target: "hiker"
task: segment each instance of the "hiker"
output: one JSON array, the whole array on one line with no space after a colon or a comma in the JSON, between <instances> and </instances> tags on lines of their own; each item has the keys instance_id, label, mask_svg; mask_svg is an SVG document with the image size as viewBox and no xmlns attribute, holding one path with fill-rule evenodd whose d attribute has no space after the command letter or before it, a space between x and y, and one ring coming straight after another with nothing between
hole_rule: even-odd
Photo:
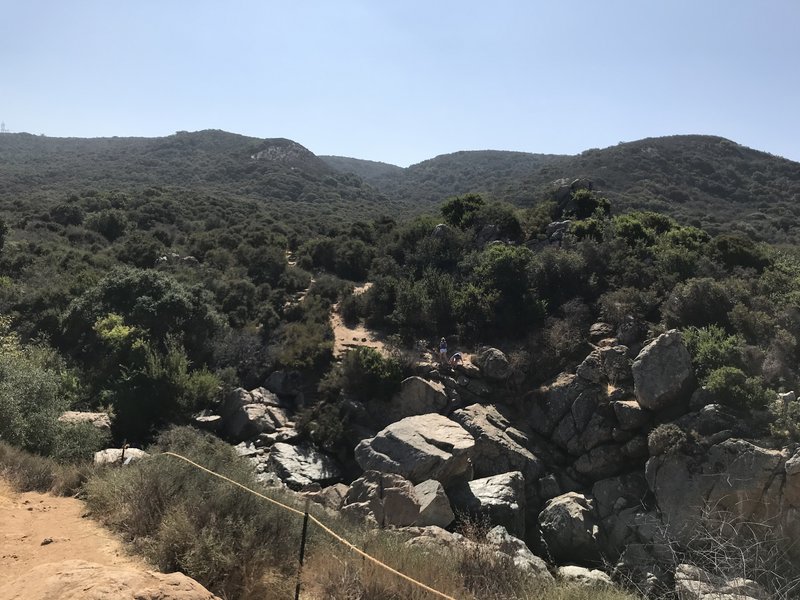
<instances>
[{"instance_id":1,"label":"hiker","mask_svg":"<svg viewBox=\"0 0 800 600\"><path fill-rule=\"evenodd\" d=\"M447 343L446 338L442 337L439 344L439 359L441 364L447 364Z\"/></svg>"},{"instance_id":2,"label":"hiker","mask_svg":"<svg viewBox=\"0 0 800 600\"><path fill-rule=\"evenodd\" d=\"M461 352L456 352L451 356L450 361L449 360L451 366L455 367L455 366L463 364L463 357Z\"/></svg>"}]
</instances>

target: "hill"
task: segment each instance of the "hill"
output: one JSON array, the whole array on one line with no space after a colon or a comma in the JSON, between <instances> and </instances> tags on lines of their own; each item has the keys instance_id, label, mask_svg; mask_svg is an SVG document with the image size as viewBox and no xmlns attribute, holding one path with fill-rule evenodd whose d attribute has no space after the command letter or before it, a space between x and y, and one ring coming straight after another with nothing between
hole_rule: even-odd
<instances>
[{"instance_id":1,"label":"hill","mask_svg":"<svg viewBox=\"0 0 800 600\"><path fill-rule=\"evenodd\" d=\"M505 198L514 194L514 186L542 167L564 158L558 155L536 154L507 151L483 150L479 151L464 151L441 155L405 168L389 165L383 169L370 169L370 161L327 156L322 158L329 165L338 170L355 174L389 197L400 199L419 208L438 205L445 197L473 192L481 193L494 198Z\"/></svg>"},{"instance_id":2,"label":"hill","mask_svg":"<svg viewBox=\"0 0 800 600\"><path fill-rule=\"evenodd\" d=\"M402 175L404 168L391 164L382 162L345 157L321 155L319 158L336 171L355 174L365 180L374 180L386 177L390 178L393 176Z\"/></svg>"},{"instance_id":3,"label":"hill","mask_svg":"<svg viewBox=\"0 0 800 600\"><path fill-rule=\"evenodd\" d=\"M64 197L89 190L97 191L143 189L150 187L173 187L216 196L221 194L274 204L291 203L292 212L334 205L342 212L357 215L386 209L388 202L358 178L335 171L303 146L287 139L260 139L214 130L181 133L159 138L52 138L21 133L0 135L0 201L39 198L56 194Z\"/></svg>"},{"instance_id":4,"label":"hill","mask_svg":"<svg viewBox=\"0 0 800 600\"><path fill-rule=\"evenodd\" d=\"M800 163L748 148L720 137L693 135L682 135L640 140L602 149L591 149L574 156L485 151L447 154L411 166L406 169L372 175L362 170L361 176L382 193L399 201L421 207L435 206L448 196L474 192L521 206L529 206L547 197L557 180L584 177L593 181L596 188L608 197L617 211L644 209L667 213L682 222L703 227L713 234L735 229L759 240L785 242L800 213L796 203L800 195ZM329 165L339 168L336 163L326 159Z\"/></svg>"}]
</instances>

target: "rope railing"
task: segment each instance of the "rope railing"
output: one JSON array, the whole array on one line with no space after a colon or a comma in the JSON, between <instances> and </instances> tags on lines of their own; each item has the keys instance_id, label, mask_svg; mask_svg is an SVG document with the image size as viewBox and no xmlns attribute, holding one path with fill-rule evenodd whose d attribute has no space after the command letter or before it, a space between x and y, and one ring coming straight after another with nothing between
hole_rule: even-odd
<instances>
[{"instance_id":1,"label":"rope railing","mask_svg":"<svg viewBox=\"0 0 800 600\"><path fill-rule=\"evenodd\" d=\"M453 597L437 590L397 570L362 550L327 526L314 516L305 511L300 510L271 498L232 479L205 467L179 454L167 451L160 454L179 459L212 476L225 481L278 507L312 522L336 541L360 556L401 579L439 598L446 600L458 600Z\"/></svg>"}]
</instances>

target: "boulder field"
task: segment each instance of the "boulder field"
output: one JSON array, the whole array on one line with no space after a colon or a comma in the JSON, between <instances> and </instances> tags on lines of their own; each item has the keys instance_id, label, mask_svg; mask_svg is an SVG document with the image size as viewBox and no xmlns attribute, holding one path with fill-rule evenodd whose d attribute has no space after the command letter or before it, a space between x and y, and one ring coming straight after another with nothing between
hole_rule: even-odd
<instances>
[{"instance_id":1,"label":"boulder field","mask_svg":"<svg viewBox=\"0 0 800 600\"><path fill-rule=\"evenodd\" d=\"M235 443L266 484L288 487L335 510L378 527L404 528L424 545L446 547L467 542L451 531L457 515L470 516L494 526L486 541L539 577L559 577L589 584L618 576L646 591L667 590L692 598L736 588L739 600L762 597L756 583L732 582L676 560L675 544L690 544L694 535L717 516L772 524L791 540L800 534L800 451L759 447L749 422L721 406L699 402L690 356L677 330L648 338L641 324L625 322L615 334L608 324L598 323L591 327L593 348L576 367L531 390L519 390L521 378L501 349L483 348L468 362L451 368L423 362L392 399L376 401L379 409L348 399L357 435L350 464L301 442L292 422L299 392L285 384L298 378L284 373L273 374L263 389L232 391L218 414L202 416ZM688 435L677 443L653 430L676 426Z\"/></svg>"}]
</instances>

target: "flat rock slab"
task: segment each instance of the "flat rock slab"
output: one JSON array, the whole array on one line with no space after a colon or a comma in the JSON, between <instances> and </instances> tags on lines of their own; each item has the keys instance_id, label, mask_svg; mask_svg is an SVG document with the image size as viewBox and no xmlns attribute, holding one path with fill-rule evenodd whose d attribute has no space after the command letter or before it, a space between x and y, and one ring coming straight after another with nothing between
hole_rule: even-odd
<instances>
[{"instance_id":1,"label":"flat rock slab","mask_svg":"<svg viewBox=\"0 0 800 600\"><path fill-rule=\"evenodd\" d=\"M192 579L181 573L164 574L127 567L107 566L80 560L66 560L61 562L44 564L35 567L23 575L0 587L0 599L9 600L220 600L216 596Z\"/></svg>"}]
</instances>

